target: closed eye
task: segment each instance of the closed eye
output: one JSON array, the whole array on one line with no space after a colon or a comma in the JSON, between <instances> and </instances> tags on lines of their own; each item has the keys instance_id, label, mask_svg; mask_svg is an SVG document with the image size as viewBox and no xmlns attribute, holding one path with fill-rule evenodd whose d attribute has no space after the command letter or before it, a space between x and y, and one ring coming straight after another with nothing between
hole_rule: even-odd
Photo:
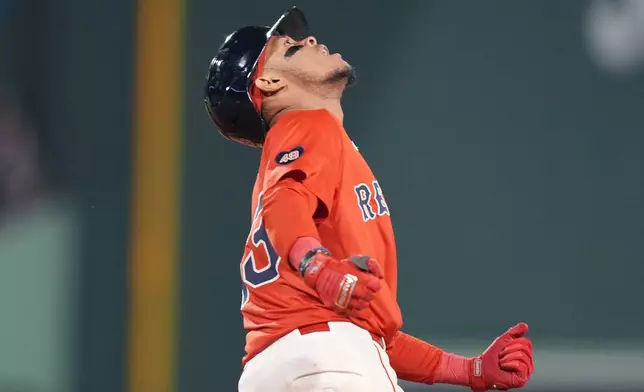
<instances>
[{"instance_id":1,"label":"closed eye","mask_svg":"<svg viewBox=\"0 0 644 392\"><path fill-rule=\"evenodd\" d=\"M297 46L292 46L286 50L284 57L291 57L304 46L300 45L295 45Z\"/></svg>"}]
</instances>

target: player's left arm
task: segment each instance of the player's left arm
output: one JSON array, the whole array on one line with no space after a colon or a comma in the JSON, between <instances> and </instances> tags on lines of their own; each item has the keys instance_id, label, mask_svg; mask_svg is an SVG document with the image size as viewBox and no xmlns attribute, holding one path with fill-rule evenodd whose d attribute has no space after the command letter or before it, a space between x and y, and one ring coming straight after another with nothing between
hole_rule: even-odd
<instances>
[{"instance_id":1,"label":"player's left arm","mask_svg":"<svg viewBox=\"0 0 644 392\"><path fill-rule=\"evenodd\" d=\"M284 258L303 279L306 285L313 289L324 304L342 314L351 314L363 310L378 293L384 275L376 260L358 255L345 259L336 259L322 243L317 228L318 224L328 218L332 209L342 173L342 135L336 121L325 111L292 113L268 133L264 151L268 158L263 186L263 217L268 237L277 253Z\"/></svg>"},{"instance_id":2,"label":"player's left arm","mask_svg":"<svg viewBox=\"0 0 644 392\"><path fill-rule=\"evenodd\" d=\"M502 390L522 387L527 383L534 369L534 363L532 357L532 344L529 338L525 336L528 331L528 325L521 322L496 339L480 356L469 358L450 353L412 336L399 331L388 345L387 350L391 365L398 375L400 379L427 384L439 383L466 386L471 387L473 391Z\"/></svg>"}]
</instances>

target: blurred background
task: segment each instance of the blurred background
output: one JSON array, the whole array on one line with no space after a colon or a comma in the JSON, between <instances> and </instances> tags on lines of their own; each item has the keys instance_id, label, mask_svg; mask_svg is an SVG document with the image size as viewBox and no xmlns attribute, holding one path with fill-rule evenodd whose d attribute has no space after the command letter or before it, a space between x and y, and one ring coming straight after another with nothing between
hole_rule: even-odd
<instances>
[{"instance_id":1,"label":"blurred background","mask_svg":"<svg viewBox=\"0 0 644 392\"><path fill-rule=\"evenodd\" d=\"M399 298L407 331L453 352L474 356L516 321L528 321L535 344L536 370L527 391L644 391L644 0L588 1L487 0L321 1L300 0L317 38L356 66L360 81L345 97L346 128L373 169L387 195L399 247ZM243 353L238 263L249 226L250 199L260 151L223 140L210 123L201 100L206 67L227 34L246 24L270 25L293 1L131 0L0 0L0 392L175 392L235 391ZM406 391L449 391L458 389L404 384Z\"/></svg>"}]
</instances>

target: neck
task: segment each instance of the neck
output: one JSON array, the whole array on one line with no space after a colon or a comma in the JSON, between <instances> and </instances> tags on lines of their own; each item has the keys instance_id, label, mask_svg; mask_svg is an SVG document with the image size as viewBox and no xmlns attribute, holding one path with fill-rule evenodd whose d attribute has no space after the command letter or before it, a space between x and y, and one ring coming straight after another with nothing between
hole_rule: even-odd
<instances>
[{"instance_id":1,"label":"neck","mask_svg":"<svg viewBox=\"0 0 644 392\"><path fill-rule=\"evenodd\" d=\"M324 109L331 113L342 125L344 116L341 104L340 99L323 99L317 102L306 102L308 103L299 102L296 104L287 106L277 111L272 115L269 123L269 127L272 127L279 117L284 114L292 111L305 110L317 110Z\"/></svg>"},{"instance_id":2,"label":"neck","mask_svg":"<svg viewBox=\"0 0 644 392\"><path fill-rule=\"evenodd\" d=\"M323 109L329 111L342 125L344 116L341 104L342 93L344 89L334 85L324 89L318 88L311 90L310 86L302 88L298 86L291 86L291 94L280 97L282 102L264 103L279 109L272 111L273 113L270 117L269 126L272 126L281 115L290 111L305 110L318 110Z\"/></svg>"}]
</instances>

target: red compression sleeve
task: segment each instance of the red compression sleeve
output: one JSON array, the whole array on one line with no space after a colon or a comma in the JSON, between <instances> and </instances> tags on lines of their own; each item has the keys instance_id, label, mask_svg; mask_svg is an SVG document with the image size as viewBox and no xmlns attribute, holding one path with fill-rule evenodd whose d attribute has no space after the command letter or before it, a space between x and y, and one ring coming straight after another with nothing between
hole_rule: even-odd
<instances>
[{"instance_id":1,"label":"red compression sleeve","mask_svg":"<svg viewBox=\"0 0 644 392\"><path fill-rule=\"evenodd\" d=\"M401 379L416 382L428 384L432 384L436 382L438 369L444 352L439 348L414 337L399 331L392 340L387 350L391 365Z\"/></svg>"},{"instance_id":2,"label":"red compression sleeve","mask_svg":"<svg viewBox=\"0 0 644 392\"><path fill-rule=\"evenodd\" d=\"M444 352L436 375L435 382L440 383L465 386L470 386L470 359L457 355L445 352Z\"/></svg>"},{"instance_id":3,"label":"red compression sleeve","mask_svg":"<svg viewBox=\"0 0 644 392\"><path fill-rule=\"evenodd\" d=\"M293 179L288 178L279 182L264 193L263 200L263 218L268 236L277 253L282 257L289 259L295 268L299 268L299 262L306 252L320 245L319 234L313 217L318 207L318 198L301 183ZM295 250L294 245L299 238L310 238L317 242L309 240L303 243L299 243ZM301 256L297 259L291 259L291 250L295 251L294 257ZM307 249L301 254L306 244L314 245Z\"/></svg>"},{"instance_id":4,"label":"red compression sleeve","mask_svg":"<svg viewBox=\"0 0 644 392\"><path fill-rule=\"evenodd\" d=\"M439 348L414 337L399 331L394 337L387 350L392 368L396 371L399 377L404 380L428 384L440 383L465 386L469 386L470 359L446 352Z\"/></svg>"}]
</instances>

